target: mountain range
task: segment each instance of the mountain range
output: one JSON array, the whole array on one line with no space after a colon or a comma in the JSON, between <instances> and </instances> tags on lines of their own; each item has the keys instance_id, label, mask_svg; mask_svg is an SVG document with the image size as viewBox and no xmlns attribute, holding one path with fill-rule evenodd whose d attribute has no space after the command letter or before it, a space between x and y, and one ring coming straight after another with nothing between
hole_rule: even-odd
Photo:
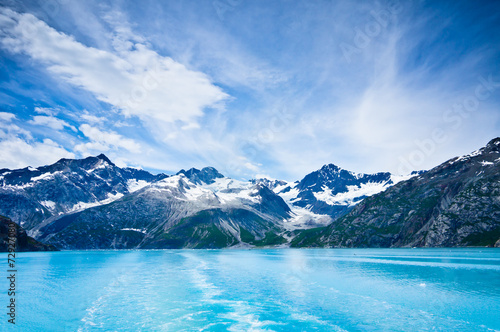
<instances>
[{"instance_id":1,"label":"mountain range","mask_svg":"<svg viewBox=\"0 0 500 332\"><path fill-rule=\"evenodd\" d=\"M376 195L366 198L348 213L325 227L303 232L291 242L294 247L429 247L482 246L500 247L500 138L496 138L480 149L468 155L454 158L426 172L399 183Z\"/></svg>"},{"instance_id":2,"label":"mountain range","mask_svg":"<svg viewBox=\"0 0 500 332\"><path fill-rule=\"evenodd\" d=\"M152 174L144 170L118 167L104 155L82 159L62 159L52 165L35 168L30 167L14 170L0 169L0 214L10 217L38 241L64 249L197 248L256 247L268 246L291 247L379 247L426 246L500 246L500 183L498 178L500 161L500 138L493 140L485 147L468 155L452 159L426 172L416 172L404 177L388 173L362 174L351 172L330 163L294 182L266 179L243 181L227 178L214 168L181 170L174 175Z\"/></svg>"}]
</instances>

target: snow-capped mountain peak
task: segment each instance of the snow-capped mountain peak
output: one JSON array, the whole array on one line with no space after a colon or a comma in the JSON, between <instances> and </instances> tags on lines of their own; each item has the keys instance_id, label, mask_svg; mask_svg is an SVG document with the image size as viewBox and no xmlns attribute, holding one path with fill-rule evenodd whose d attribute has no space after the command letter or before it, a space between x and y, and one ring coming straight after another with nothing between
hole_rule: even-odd
<instances>
[{"instance_id":1,"label":"snow-capped mountain peak","mask_svg":"<svg viewBox=\"0 0 500 332\"><path fill-rule=\"evenodd\" d=\"M82 159L61 159L54 164L35 168L30 167L13 170L4 169L0 171L0 199L3 203L0 207L0 214L8 215L15 221L20 223L28 229L40 221L50 217L68 213L98 205L106 204L159 179L166 177L164 174L154 175L146 171L129 168L119 168L103 154L95 157L89 157Z\"/></svg>"},{"instance_id":2,"label":"snow-capped mountain peak","mask_svg":"<svg viewBox=\"0 0 500 332\"><path fill-rule=\"evenodd\" d=\"M251 180L257 183L261 183L267 186L282 197L302 220L308 216L312 219L322 219L324 224L325 216L329 216L335 219L339 216L345 213L364 198L380 192L400 181L407 179L412 176L404 177L396 176L386 172L371 174L357 173L346 170L334 164L327 164L320 169L307 175L300 181L295 182L275 181L270 181L266 179Z\"/></svg>"},{"instance_id":3,"label":"snow-capped mountain peak","mask_svg":"<svg viewBox=\"0 0 500 332\"><path fill-rule=\"evenodd\" d=\"M209 184L213 183L216 179L225 177L220 173L213 167L205 167L200 170L196 169L197 168L192 168L186 171L182 169L176 175L182 174L191 180L194 184Z\"/></svg>"},{"instance_id":4,"label":"snow-capped mountain peak","mask_svg":"<svg viewBox=\"0 0 500 332\"><path fill-rule=\"evenodd\" d=\"M184 212L180 214L186 216L195 211L214 209L230 210L239 209L249 211L265 219L283 223L292 228L312 227L316 225L323 225L343 214L364 198L384 190L396 182L396 178L389 173L363 174L345 170L333 164L325 165L320 169L307 175L300 181L292 182L264 178L247 181L236 180L225 177L213 167L205 167L200 170L195 168L179 171L176 175L168 176L163 174L153 175L141 169L118 167L103 154L95 157L88 157L84 159L62 159L52 165L16 170L0 170L0 195L3 203L0 209L0 214L8 215L30 229L44 220L102 205L134 198L146 202L156 201L171 204Z\"/></svg>"}]
</instances>

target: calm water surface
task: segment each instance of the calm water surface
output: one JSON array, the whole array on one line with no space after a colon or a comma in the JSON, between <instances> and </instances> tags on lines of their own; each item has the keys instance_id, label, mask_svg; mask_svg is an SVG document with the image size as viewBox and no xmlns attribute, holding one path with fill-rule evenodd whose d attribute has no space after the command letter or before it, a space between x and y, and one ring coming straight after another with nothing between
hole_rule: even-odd
<instances>
[{"instance_id":1,"label":"calm water surface","mask_svg":"<svg viewBox=\"0 0 500 332\"><path fill-rule=\"evenodd\" d=\"M0 330L35 331L327 331L500 331L500 249L352 249L290 250L171 250L149 251L73 251L50 253L19 253L17 280L17 322L15 330L7 322L6 309L0 324ZM2 295L0 304L5 308L8 303L6 278L2 278Z\"/></svg>"}]
</instances>

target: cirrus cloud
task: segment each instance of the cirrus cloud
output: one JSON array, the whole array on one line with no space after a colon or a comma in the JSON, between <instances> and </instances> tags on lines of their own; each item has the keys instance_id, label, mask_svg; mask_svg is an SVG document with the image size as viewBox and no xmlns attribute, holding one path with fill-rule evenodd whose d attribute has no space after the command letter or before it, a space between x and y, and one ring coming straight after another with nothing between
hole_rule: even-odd
<instances>
[{"instance_id":1,"label":"cirrus cloud","mask_svg":"<svg viewBox=\"0 0 500 332\"><path fill-rule=\"evenodd\" d=\"M111 131L107 132L91 126L88 124L82 124L79 129L90 141L90 142L79 144L75 146L75 150L83 153L96 152L104 152L110 150L111 147L117 148L121 148L133 153L139 153L141 150L141 146L133 140Z\"/></svg>"},{"instance_id":2,"label":"cirrus cloud","mask_svg":"<svg viewBox=\"0 0 500 332\"><path fill-rule=\"evenodd\" d=\"M66 127L70 128L71 130L76 131L76 128L65 121L52 116L34 116L32 120L28 121L28 123L36 125L45 126L51 128L55 130L62 130Z\"/></svg>"},{"instance_id":3,"label":"cirrus cloud","mask_svg":"<svg viewBox=\"0 0 500 332\"><path fill-rule=\"evenodd\" d=\"M98 99L111 105L128 116L137 116L142 119L167 122L177 122L192 123L203 114L206 107L218 107L228 96L203 73L191 70L171 58L162 56L150 49L146 45L136 41L142 39L137 37L130 40L115 38L115 48L117 52L113 53L86 46L72 37L57 31L31 14L21 14L9 9L0 9L0 44L14 54L22 53L46 65L51 73L75 86L90 92Z\"/></svg>"}]
</instances>

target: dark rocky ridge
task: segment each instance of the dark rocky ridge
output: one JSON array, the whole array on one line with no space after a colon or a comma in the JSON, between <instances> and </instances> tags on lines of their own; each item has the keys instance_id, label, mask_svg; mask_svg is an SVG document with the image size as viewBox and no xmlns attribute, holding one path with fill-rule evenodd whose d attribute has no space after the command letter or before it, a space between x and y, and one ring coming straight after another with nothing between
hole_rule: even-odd
<instances>
[{"instance_id":1,"label":"dark rocky ridge","mask_svg":"<svg viewBox=\"0 0 500 332\"><path fill-rule=\"evenodd\" d=\"M0 252L7 252L9 248L9 229L13 226L15 229L15 236L17 240L15 250L16 252L37 251L58 251L58 249L51 245L46 245L35 240L27 235L25 230L17 224L8 218L0 215Z\"/></svg>"},{"instance_id":2,"label":"dark rocky ridge","mask_svg":"<svg viewBox=\"0 0 500 332\"><path fill-rule=\"evenodd\" d=\"M341 168L333 164L323 165L322 168L307 175L300 181L299 180L294 188L299 191L297 196L292 203L295 206L309 209L313 212L319 214L327 215L334 219L338 218L347 213L352 208L352 204L329 204L323 200L317 198L316 195L328 189L332 196L343 193L349 192L349 187L360 187L364 185L377 183L387 187L392 185L391 173L384 172L373 174L358 174ZM366 197L365 195L360 195L354 199L354 203L360 201ZM285 193L291 190L291 187L286 187L279 193ZM269 184L276 186L276 183Z\"/></svg>"},{"instance_id":3,"label":"dark rocky ridge","mask_svg":"<svg viewBox=\"0 0 500 332\"><path fill-rule=\"evenodd\" d=\"M500 139L496 138L481 149L467 156L452 159L426 172L417 172L413 178L393 185L391 173L358 174L344 170L332 164L327 165L294 183L276 180L261 179L243 182L226 178L214 168L181 170L176 176L153 175L145 171L128 168L119 168L103 155L77 160L63 159L50 166L0 171L0 212L24 223L23 227L36 239L63 249L190 248L221 248L233 246L259 246L288 245L302 247L365 247L500 246ZM294 219L294 211L302 211L297 207L330 216L324 223L310 223L301 221L302 229L287 227L285 220ZM331 195L347 193L354 201L330 201ZM384 192L368 197L371 192L359 190L365 184ZM321 228L303 229L319 225L329 225Z\"/></svg>"},{"instance_id":4,"label":"dark rocky ridge","mask_svg":"<svg viewBox=\"0 0 500 332\"><path fill-rule=\"evenodd\" d=\"M272 190L273 190L280 186L286 186L287 184L287 182L279 180L272 180L265 178L260 178L258 179L253 179L249 181L254 184L259 184L263 185ZM298 182L299 181L295 182L298 183Z\"/></svg>"},{"instance_id":5,"label":"dark rocky ridge","mask_svg":"<svg viewBox=\"0 0 500 332\"><path fill-rule=\"evenodd\" d=\"M83 159L62 159L52 165L35 168L28 168L13 170L4 169L0 171L0 213L8 216L28 230L29 230L48 218L69 212L80 204L90 204L105 200L112 195L123 195L129 193L128 186L128 180L153 182L168 176L163 174L154 175L146 171L129 168L119 168L108 159L104 154L94 157L90 157Z\"/></svg>"},{"instance_id":6,"label":"dark rocky ridge","mask_svg":"<svg viewBox=\"0 0 500 332\"><path fill-rule=\"evenodd\" d=\"M176 175L183 174L195 184L210 184L214 183L216 178L224 178L224 175L218 172L215 168L211 167L206 167L201 170L195 169L197 168L192 168L187 171L183 170L179 171Z\"/></svg>"},{"instance_id":7,"label":"dark rocky ridge","mask_svg":"<svg viewBox=\"0 0 500 332\"><path fill-rule=\"evenodd\" d=\"M279 234L283 232L280 222L289 217L290 210L287 204L277 195L266 187L259 185L250 187L247 199L243 198L232 203L227 203L220 199L217 193L201 189L189 180L181 172L181 175L157 182L106 205L98 206L50 220L34 229L37 238L65 249L104 249L157 248L222 248L235 245L268 245L286 242ZM193 191L200 195L195 199L189 199ZM240 189L232 189L227 192L238 194Z\"/></svg>"},{"instance_id":8,"label":"dark rocky ridge","mask_svg":"<svg viewBox=\"0 0 500 332\"><path fill-rule=\"evenodd\" d=\"M500 137L488 142L487 146L467 156L454 158L418 176L397 184L383 192L367 198L358 204L351 212L335 221L331 225L301 233L293 242L292 246L362 247L443 247L466 246L500 246Z\"/></svg>"}]
</instances>

